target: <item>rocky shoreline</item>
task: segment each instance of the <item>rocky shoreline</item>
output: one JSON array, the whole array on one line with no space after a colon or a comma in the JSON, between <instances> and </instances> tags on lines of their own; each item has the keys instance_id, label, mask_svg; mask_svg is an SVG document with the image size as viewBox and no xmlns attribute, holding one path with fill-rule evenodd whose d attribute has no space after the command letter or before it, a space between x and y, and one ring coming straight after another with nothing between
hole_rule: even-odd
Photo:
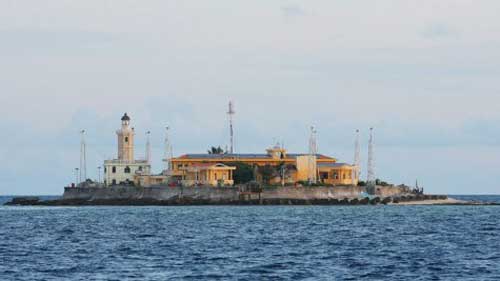
<instances>
[{"instance_id":1,"label":"rocky shoreline","mask_svg":"<svg viewBox=\"0 0 500 281\"><path fill-rule=\"evenodd\" d=\"M22 206L191 206L214 205L318 205L348 205L352 206L359 205L500 205L496 203L477 202L457 200L443 195L417 195L413 196L407 196L385 197L345 198L339 199L335 198L321 199L288 199L270 198L252 199L230 200L219 199L217 200L185 197L179 198L172 198L168 200L140 199L98 199L94 200L82 199L69 199L41 200L37 197L16 197L5 204L11 206L15 205Z\"/></svg>"}]
</instances>

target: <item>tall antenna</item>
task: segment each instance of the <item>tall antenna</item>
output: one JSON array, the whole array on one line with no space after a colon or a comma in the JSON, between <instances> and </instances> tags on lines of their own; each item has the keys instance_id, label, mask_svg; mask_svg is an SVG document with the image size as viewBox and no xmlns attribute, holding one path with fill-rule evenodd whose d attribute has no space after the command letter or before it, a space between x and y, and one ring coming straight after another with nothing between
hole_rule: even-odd
<instances>
[{"instance_id":1,"label":"tall antenna","mask_svg":"<svg viewBox=\"0 0 500 281\"><path fill-rule=\"evenodd\" d=\"M81 182L86 181L87 177L86 170L86 149L85 134L85 130L81 130L80 134L81 134L80 156L79 181Z\"/></svg>"},{"instance_id":2,"label":"tall antenna","mask_svg":"<svg viewBox=\"0 0 500 281\"><path fill-rule=\"evenodd\" d=\"M357 129L356 132L355 140L354 155L354 162L353 164L354 166L352 179L354 180L359 179L360 171L360 142L359 129Z\"/></svg>"},{"instance_id":3,"label":"tall antenna","mask_svg":"<svg viewBox=\"0 0 500 281\"><path fill-rule=\"evenodd\" d=\"M148 164L152 163L151 162L151 152L150 135L151 131L147 131L146 134L147 141L146 142L146 148L145 157Z\"/></svg>"},{"instance_id":4,"label":"tall antenna","mask_svg":"<svg viewBox=\"0 0 500 281\"><path fill-rule=\"evenodd\" d=\"M80 181L79 178L79 168L74 168L75 172L75 184L77 187Z\"/></svg>"},{"instance_id":5,"label":"tall antenna","mask_svg":"<svg viewBox=\"0 0 500 281\"><path fill-rule=\"evenodd\" d=\"M235 113L234 109L234 105L232 101L230 101L229 104L229 108L227 113L229 117L230 133L230 151L229 151L232 155L234 152L234 141L233 122L233 116Z\"/></svg>"},{"instance_id":6,"label":"tall antenna","mask_svg":"<svg viewBox=\"0 0 500 281\"><path fill-rule=\"evenodd\" d=\"M317 148L316 135L317 132L314 126L311 126L310 129L309 147L308 172L308 179L309 183L316 183L317 178L316 163Z\"/></svg>"},{"instance_id":7,"label":"tall antenna","mask_svg":"<svg viewBox=\"0 0 500 281\"><path fill-rule=\"evenodd\" d=\"M164 142L165 148L164 154L165 152L165 170L170 170L171 168L171 160L173 156L172 150L172 146L171 142L169 138L169 126L166 127L165 141Z\"/></svg>"},{"instance_id":8,"label":"tall antenna","mask_svg":"<svg viewBox=\"0 0 500 281\"><path fill-rule=\"evenodd\" d=\"M101 181L101 168L103 167L99 166L97 167L98 171L98 182L100 185Z\"/></svg>"},{"instance_id":9,"label":"tall antenna","mask_svg":"<svg viewBox=\"0 0 500 281\"><path fill-rule=\"evenodd\" d=\"M373 139L373 128L370 128L370 134L368 148L368 156L367 175L367 184L370 185L374 185L375 183L375 177L374 164Z\"/></svg>"}]
</instances>

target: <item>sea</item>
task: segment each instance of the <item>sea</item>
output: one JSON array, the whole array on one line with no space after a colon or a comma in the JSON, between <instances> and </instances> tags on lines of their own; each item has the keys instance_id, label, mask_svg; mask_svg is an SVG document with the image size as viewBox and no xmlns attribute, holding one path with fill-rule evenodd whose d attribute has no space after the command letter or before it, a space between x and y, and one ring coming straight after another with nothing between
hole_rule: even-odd
<instances>
[{"instance_id":1,"label":"sea","mask_svg":"<svg viewBox=\"0 0 500 281\"><path fill-rule=\"evenodd\" d=\"M222 206L78 207L0 206L0 280L476 280L500 280L500 206L376 206ZM455 198L479 201L500 202L500 196L449 196ZM6 202L10 197L0 197L0 203Z\"/></svg>"}]
</instances>

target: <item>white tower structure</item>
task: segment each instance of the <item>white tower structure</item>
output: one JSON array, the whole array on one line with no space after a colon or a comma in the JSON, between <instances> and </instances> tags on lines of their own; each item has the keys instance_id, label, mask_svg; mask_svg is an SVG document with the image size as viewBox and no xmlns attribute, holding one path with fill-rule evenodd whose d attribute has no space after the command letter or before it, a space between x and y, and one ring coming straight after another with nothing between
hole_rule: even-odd
<instances>
[{"instance_id":1,"label":"white tower structure","mask_svg":"<svg viewBox=\"0 0 500 281\"><path fill-rule=\"evenodd\" d=\"M171 142L169 136L169 129L170 129L167 125L166 130L165 139L164 143L165 149L164 153L166 154L164 156L165 166L164 170L171 170L171 160L173 157L173 151Z\"/></svg>"},{"instance_id":2,"label":"white tower structure","mask_svg":"<svg viewBox=\"0 0 500 281\"><path fill-rule=\"evenodd\" d=\"M107 160L104 161L104 185L107 186L121 184L130 184L134 181L136 176L143 175L150 175L151 166L149 162L150 158L150 149L149 132L147 133L146 154L146 160L135 160L134 155L134 138L135 134L134 129L130 127L130 117L125 113L121 119L121 128L116 131L118 148L117 159Z\"/></svg>"},{"instance_id":3,"label":"white tower structure","mask_svg":"<svg viewBox=\"0 0 500 281\"><path fill-rule=\"evenodd\" d=\"M233 117L235 113L234 109L234 105L232 101L230 101L229 104L229 108L227 113L229 117L229 121L230 137L230 149L229 153L232 154L234 153L234 140L233 121Z\"/></svg>"},{"instance_id":4,"label":"white tower structure","mask_svg":"<svg viewBox=\"0 0 500 281\"><path fill-rule=\"evenodd\" d=\"M130 128L130 117L125 113L121 120L122 121L121 125L121 129L116 131L117 136L118 140L118 160L125 162L134 162L134 137L135 133L133 128Z\"/></svg>"},{"instance_id":5,"label":"white tower structure","mask_svg":"<svg viewBox=\"0 0 500 281\"><path fill-rule=\"evenodd\" d=\"M147 131L146 134L146 144L145 159L150 165L151 161L151 152L150 135L151 131Z\"/></svg>"},{"instance_id":6,"label":"white tower structure","mask_svg":"<svg viewBox=\"0 0 500 281\"><path fill-rule=\"evenodd\" d=\"M316 163L317 151L317 147L316 134L317 132L314 126L311 126L310 129L309 147L308 168L308 179L309 183L316 183L317 181L317 167Z\"/></svg>"},{"instance_id":7,"label":"white tower structure","mask_svg":"<svg viewBox=\"0 0 500 281\"><path fill-rule=\"evenodd\" d=\"M355 179L359 179L361 169L360 168L360 142L359 129L357 129L356 132L355 140L354 155L354 160L353 164L354 166L352 178Z\"/></svg>"},{"instance_id":8,"label":"white tower structure","mask_svg":"<svg viewBox=\"0 0 500 281\"><path fill-rule=\"evenodd\" d=\"M81 135L80 154L80 158L79 177L78 181L81 182L82 182L86 181L87 177L86 170L86 149L85 134L85 130L82 130L80 131Z\"/></svg>"},{"instance_id":9,"label":"white tower structure","mask_svg":"<svg viewBox=\"0 0 500 281\"><path fill-rule=\"evenodd\" d=\"M368 154L367 173L367 184L372 186L375 185L375 177L374 160L373 141L374 143L373 136L373 128L370 128L370 133L368 147Z\"/></svg>"}]
</instances>

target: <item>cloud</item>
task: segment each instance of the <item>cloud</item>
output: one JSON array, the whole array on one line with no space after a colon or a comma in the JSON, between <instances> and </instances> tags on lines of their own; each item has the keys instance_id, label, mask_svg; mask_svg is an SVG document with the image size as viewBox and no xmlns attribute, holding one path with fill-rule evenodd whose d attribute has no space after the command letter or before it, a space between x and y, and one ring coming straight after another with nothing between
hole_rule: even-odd
<instances>
[{"instance_id":1,"label":"cloud","mask_svg":"<svg viewBox=\"0 0 500 281\"><path fill-rule=\"evenodd\" d=\"M54 30L32 29L13 29L11 30L0 30L0 38L2 38L2 43L0 46L0 56L25 55L33 56L34 55L55 55L59 56L68 55L85 55L92 54L99 50L108 49L126 44L129 45L134 43L130 40L128 40L126 35L117 33L107 32L101 32L78 30Z\"/></svg>"},{"instance_id":2,"label":"cloud","mask_svg":"<svg viewBox=\"0 0 500 281\"><path fill-rule=\"evenodd\" d=\"M440 23L432 23L434 24L430 24L423 30L422 35L424 38L429 39L435 40L442 39L456 39L460 34L457 30L446 24Z\"/></svg>"},{"instance_id":3,"label":"cloud","mask_svg":"<svg viewBox=\"0 0 500 281\"><path fill-rule=\"evenodd\" d=\"M137 155L143 155L144 132L151 129L156 172L160 168L164 127L170 124L175 153L203 152L211 145L228 144L227 101L233 99L238 110L235 118L236 150L243 152L262 152L275 138L284 139L290 151L307 152L308 127L313 123L318 127L320 151L348 162L352 159L353 131L361 128L366 143L366 128L376 126L378 172L388 180L414 182L415 173L427 174L426 187L431 191L461 186L467 191L460 176L468 159L474 159L473 168L485 174L468 180L468 185L475 180L483 186L492 186L497 172L491 168L491 154L498 150L500 116L499 55L500 40L496 32L500 28L499 1L460 1L452 0L411 2L390 0L372 1L300 1L300 5L287 2L183 1L106 1L92 0L76 2L56 0L47 3L34 0L0 3L0 58L0 118L0 156L6 160L0 166L1 193L60 193L61 187L72 179L72 168L78 161L78 130L87 128L91 166L96 167L104 158L116 155L114 132L124 111L130 113L137 131ZM435 155L439 155L439 165L424 171ZM447 179L443 179L435 169L446 169ZM395 151L400 157L391 162ZM51 180L39 181L47 174Z\"/></svg>"},{"instance_id":4,"label":"cloud","mask_svg":"<svg viewBox=\"0 0 500 281\"><path fill-rule=\"evenodd\" d=\"M290 18L306 16L307 14L307 12L301 7L297 5L288 5L280 7L283 14L286 18Z\"/></svg>"}]
</instances>

